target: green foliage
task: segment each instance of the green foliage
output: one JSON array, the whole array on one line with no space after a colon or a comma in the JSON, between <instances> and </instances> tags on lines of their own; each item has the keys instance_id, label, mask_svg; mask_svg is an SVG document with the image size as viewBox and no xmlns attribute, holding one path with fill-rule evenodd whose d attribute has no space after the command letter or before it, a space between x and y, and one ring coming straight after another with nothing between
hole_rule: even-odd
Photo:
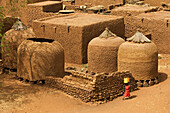
<instances>
[{"instance_id":1,"label":"green foliage","mask_svg":"<svg viewBox=\"0 0 170 113\"><path fill-rule=\"evenodd\" d=\"M3 31L2 30L4 26L4 19L6 19L6 21L10 23L9 19L5 17L7 16L5 14L6 12L11 13L13 13L15 18L17 16L19 16L14 14L18 14L18 13L20 10L19 6L20 7L25 7L25 4L30 3L31 3L31 0L6 0L6 5L5 9L3 6L0 6L0 37L1 41L0 39L1 43L0 45L1 49L1 53L4 53L4 46L7 50L8 51L10 51L8 43L9 41L5 38L6 34L1 32ZM8 57L10 55L7 53L5 53ZM5 10L6 8L7 10L7 11ZM20 15L19 15L20 17L22 16ZM11 16L13 16L12 14Z\"/></svg>"}]
</instances>

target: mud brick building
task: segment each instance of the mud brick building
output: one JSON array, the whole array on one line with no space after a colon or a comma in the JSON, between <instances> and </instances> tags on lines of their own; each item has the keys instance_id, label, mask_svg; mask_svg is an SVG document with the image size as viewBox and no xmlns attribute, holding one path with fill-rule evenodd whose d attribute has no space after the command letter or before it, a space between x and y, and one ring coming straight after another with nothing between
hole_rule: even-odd
<instances>
[{"instance_id":1,"label":"mud brick building","mask_svg":"<svg viewBox=\"0 0 170 113\"><path fill-rule=\"evenodd\" d=\"M152 6L160 6L162 2L166 3L170 3L170 0L145 0L143 1L147 4L150 4Z\"/></svg>"},{"instance_id":2,"label":"mud brick building","mask_svg":"<svg viewBox=\"0 0 170 113\"><path fill-rule=\"evenodd\" d=\"M29 4L28 3L27 8L23 9L25 10L25 13L23 13L22 18L23 23L24 23L28 26L32 26L32 21L38 19L45 17L51 16L55 15L55 13L62 9L62 2L60 1L46 1L42 2L39 2L31 4Z\"/></svg>"},{"instance_id":3,"label":"mud brick building","mask_svg":"<svg viewBox=\"0 0 170 113\"><path fill-rule=\"evenodd\" d=\"M129 32L127 32L131 26L127 25L130 23L127 23L127 20L130 20L132 16L134 16L138 15L142 13L146 13L155 12L158 10L158 7L150 7L146 6L132 5L125 5L125 6L114 8L116 9L111 10L111 14L113 15L122 16L124 17L125 29L125 37L127 38L132 36L133 35L132 33L129 37ZM136 31L133 31L133 33L136 33ZM146 33L145 35L147 35Z\"/></svg>"},{"instance_id":4,"label":"mud brick building","mask_svg":"<svg viewBox=\"0 0 170 113\"><path fill-rule=\"evenodd\" d=\"M130 79L131 91L133 91L136 89L136 85L135 80L129 71L115 72L108 75L102 74L103 73L92 75L88 73L81 72L75 71L67 71L70 72L70 75L66 76L62 79L52 78L54 77L49 77L46 79L46 83L51 87L59 89L68 94L75 97L76 98L78 98L85 102L99 102L103 101L105 102L110 101L119 96L123 94L124 90L124 83L123 81L125 77L129 77Z\"/></svg>"},{"instance_id":5,"label":"mud brick building","mask_svg":"<svg viewBox=\"0 0 170 113\"><path fill-rule=\"evenodd\" d=\"M138 15L142 13L146 13L153 12L158 10L158 7L151 7L147 6L135 5L123 5L125 6L117 7L116 8L111 10L111 14L114 15L127 17L130 16L134 16Z\"/></svg>"},{"instance_id":6,"label":"mud brick building","mask_svg":"<svg viewBox=\"0 0 170 113\"><path fill-rule=\"evenodd\" d=\"M85 14L80 14L76 13L78 14L65 15L61 16L55 16L47 18L37 20L33 21L33 29L36 35L36 37L41 38L48 38L53 39L57 41L64 47L66 60L65 58L66 63L74 63L78 64L87 63L87 47L89 42L94 38L100 35L105 29L107 27L114 33L118 36L123 37L124 37L124 21L123 17L119 17L110 15L105 15Z\"/></svg>"},{"instance_id":7,"label":"mud brick building","mask_svg":"<svg viewBox=\"0 0 170 113\"><path fill-rule=\"evenodd\" d=\"M158 53L162 54L166 54L170 53L170 20L170 12L166 11L161 11L159 12L146 13L140 14L138 15L130 18L126 20L126 35L127 37L131 37L137 31L138 27L143 34L151 33L151 40L157 45L158 49Z\"/></svg>"},{"instance_id":8,"label":"mud brick building","mask_svg":"<svg viewBox=\"0 0 170 113\"><path fill-rule=\"evenodd\" d=\"M75 4L78 5L82 5L89 4L89 3L93 5L93 6L98 5L102 5L106 7L108 7L108 5L115 4L113 5L122 4L123 5L125 1L126 0L75 0Z\"/></svg>"}]
</instances>

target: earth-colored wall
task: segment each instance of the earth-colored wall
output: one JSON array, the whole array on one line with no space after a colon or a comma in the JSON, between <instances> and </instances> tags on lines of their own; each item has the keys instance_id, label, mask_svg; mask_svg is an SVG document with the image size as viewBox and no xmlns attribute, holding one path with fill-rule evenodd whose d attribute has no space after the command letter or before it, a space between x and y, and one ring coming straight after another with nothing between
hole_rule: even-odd
<instances>
[{"instance_id":1,"label":"earth-colored wall","mask_svg":"<svg viewBox=\"0 0 170 113\"><path fill-rule=\"evenodd\" d=\"M33 4L29 4L28 3L27 8L24 9L24 14L23 12L22 18L23 24L24 22L27 26L31 27L32 25L32 21L38 19L50 16L56 15L56 14L52 12L56 12L62 9L62 3L60 2L61 3L56 4L58 3L54 3L53 5L49 5L45 6L45 4L44 6ZM48 3L48 2L46 3L47 5ZM41 3L43 4L45 3L43 3Z\"/></svg>"},{"instance_id":2,"label":"earth-colored wall","mask_svg":"<svg viewBox=\"0 0 170 113\"><path fill-rule=\"evenodd\" d=\"M166 3L170 3L170 0L145 0L143 1L147 4L150 4L152 6L160 6L162 2Z\"/></svg>"},{"instance_id":3,"label":"earth-colored wall","mask_svg":"<svg viewBox=\"0 0 170 113\"><path fill-rule=\"evenodd\" d=\"M91 3L93 6L98 5L102 5L106 7L109 5L114 4L124 4L124 0L75 0L75 4L78 5L85 5L87 3Z\"/></svg>"},{"instance_id":4,"label":"earth-colored wall","mask_svg":"<svg viewBox=\"0 0 170 113\"><path fill-rule=\"evenodd\" d=\"M166 54L170 53L170 20L170 12L166 11L160 11L162 12L145 13L138 15L139 16L129 17L126 21L126 28L125 33L127 37L129 37L133 36L136 32L138 27L143 34L151 33L151 40L155 43L158 48L158 53L161 54Z\"/></svg>"},{"instance_id":5,"label":"earth-colored wall","mask_svg":"<svg viewBox=\"0 0 170 113\"><path fill-rule=\"evenodd\" d=\"M18 10L16 11L9 11L12 7L12 6L8 5L8 1L4 0L1 0L0 3L0 5L4 7L6 11L5 10L5 15L17 17L21 17L20 18L23 22L25 25L30 26L31 26L31 22L32 20L41 18L51 16L56 14L50 13L45 13L44 14L43 9L42 7L38 7L32 8L27 6L27 3L23 3L21 2L25 0L19 0L17 4L13 6L13 7L18 8ZM33 3L47 1L61 1L59 0L29 0L28 4ZM61 4L59 7L57 5L58 9L62 9L62 8ZM23 7L20 6L23 5Z\"/></svg>"},{"instance_id":6,"label":"earth-colored wall","mask_svg":"<svg viewBox=\"0 0 170 113\"><path fill-rule=\"evenodd\" d=\"M37 37L44 38L50 38L55 40L59 42L63 46L65 50L66 62L69 63L74 63L78 64L87 63L87 51L88 43L94 38L98 36L103 32L106 27L108 27L112 32L121 37L124 37L124 20L122 17L110 16L99 15L81 14L73 14L72 16L58 17L50 17L46 19L35 20L33 23L33 29ZM46 27L41 27L41 25L43 25ZM77 21L74 20L77 19ZM56 27L56 29L53 28ZM52 21L54 22L49 22ZM75 22L74 24L72 23ZM82 24L79 23L81 22Z\"/></svg>"},{"instance_id":7,"label":"earth-colored wall","mask_svg":"<svg viewBox=\"0 0 170 113\"><path fill-rule=\"evenodd\" d=\"M112 73L110 75L100 74L102 73L93 75L86 73L75 71L70 71L70 76L66 76L62 79L48 78L46 80L46 84L51 87L59 89L64 92L70 95L80 99L85 102L98 102L103 101L105 102L110 101L119 96L123 94L124 90L124 83L123 81L125 77L129 77L130 79L130 83L131 87L130 90L133 91L136 89L136 85L135 80L129 71L125 71Z\"/></svg>"}]
</instances>

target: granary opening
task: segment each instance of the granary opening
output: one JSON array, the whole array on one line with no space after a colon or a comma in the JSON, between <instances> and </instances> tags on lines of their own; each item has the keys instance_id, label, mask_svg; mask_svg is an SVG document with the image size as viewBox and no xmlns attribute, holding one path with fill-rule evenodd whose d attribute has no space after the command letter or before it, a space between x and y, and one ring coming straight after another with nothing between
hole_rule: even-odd
<instances>
[{"instance_id":1,"label":"granary opening","mask_svg":"<svg viewBox=\"0 0 170 113\"><path fill-rule=\"evenodd\" d=\"M31 40L35 42L47 42L51 43L55 40L52 39L48 39L40 38L29 38L26 40Z\"/></svg>"}]
</instances>

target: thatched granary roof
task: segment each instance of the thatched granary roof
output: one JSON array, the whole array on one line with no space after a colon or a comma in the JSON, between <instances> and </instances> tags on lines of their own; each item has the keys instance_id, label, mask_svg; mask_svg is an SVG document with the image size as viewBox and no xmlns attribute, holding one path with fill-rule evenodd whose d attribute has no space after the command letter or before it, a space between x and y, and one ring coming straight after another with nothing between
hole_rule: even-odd
<instances>
[{"instance_id":1,"label":"thatched granary roof","mask_svg":"<svg viewBox=\"0 0 170 113\"><path fill-rule=\"evenodd\" d=\"M14 25L13 24L12 29L17 30L26 30L27 28L22 22L19 18Z\"/></svg>"},{"instance_id":2,"label":"thatched granary roof","mask_svg":"<svg viewBox=\"0 0 170 113\"><path fill-rule=\"evenodd\" d=\"M107 28L105 28L105 31L98 37L101 38L106 38L111 37L115 37L117 36L113 33Z\"/></svg>"},{"instance_id":3,"label":"thatched granary roof","mask_svg":"<svg viewBox=\"0 0 170 113\"><path fill-rule=\"evenodd\" d=\"M141 33L142 32L137 31L136 34L131 37L127 39L127 41L137 43L151 43L151 39L150 41L146 36Z\"/></svg>"}]
</instances>

